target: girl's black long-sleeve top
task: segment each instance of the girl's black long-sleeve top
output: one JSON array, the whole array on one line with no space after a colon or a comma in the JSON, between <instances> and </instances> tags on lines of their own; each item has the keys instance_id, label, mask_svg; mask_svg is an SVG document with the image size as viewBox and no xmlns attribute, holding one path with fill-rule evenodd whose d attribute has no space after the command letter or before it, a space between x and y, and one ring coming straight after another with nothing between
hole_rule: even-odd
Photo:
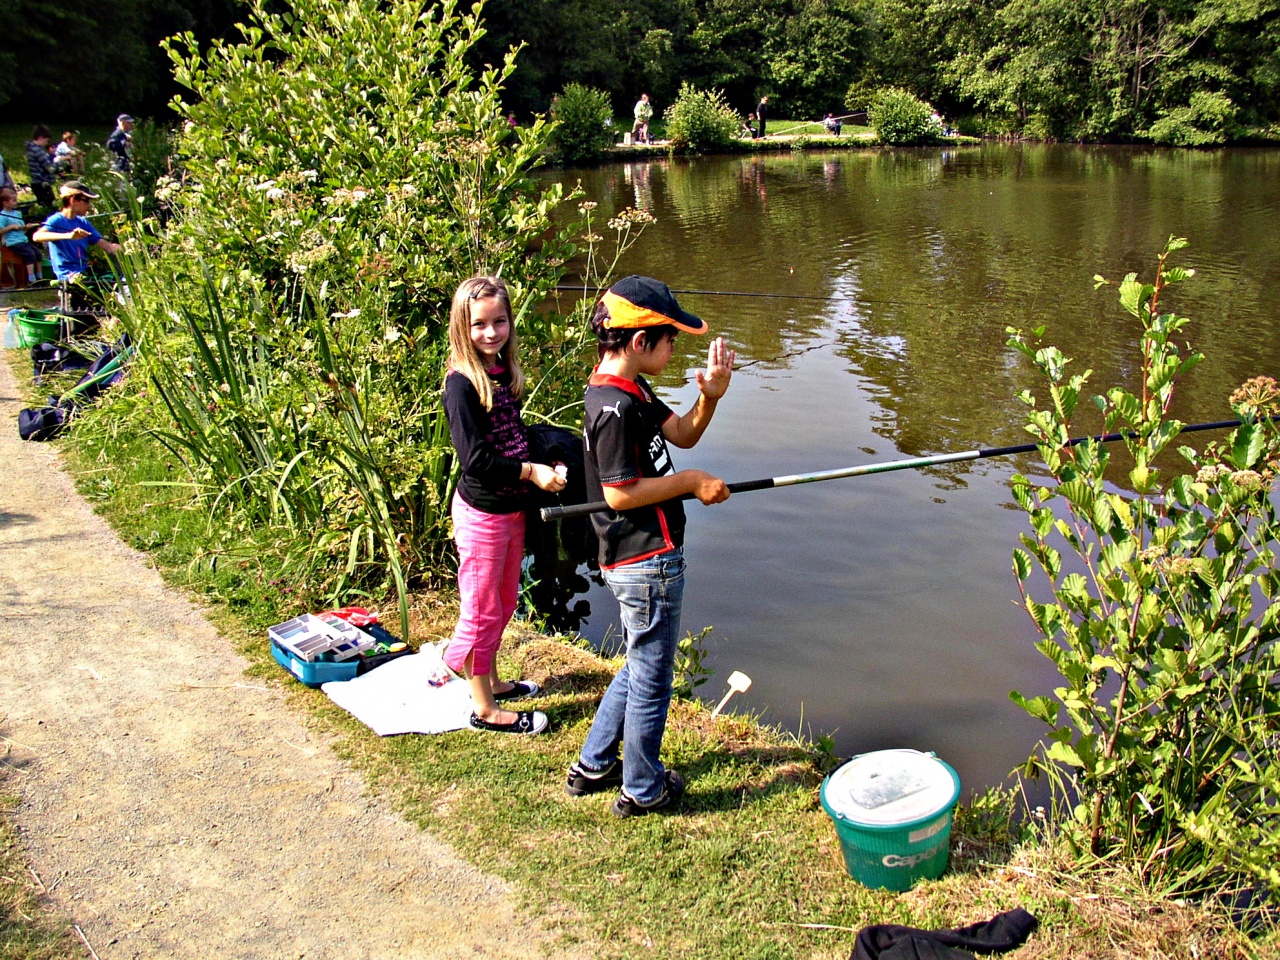
<instances>
[{"instance_id":1,"label":"girl's black long-sleeve top","mask_svg":"<svg viewBox=\"0 0 1280 960\"><path fill-rule=\"evenodd\" d=\"M511 513L526 509L530 485L520 479L523 463L529 459L528 433L520 415L519 406L511 392L509 371L490 374L494 389L493 409L487 412L481 404L479 394L469 379L460 372L450 371L446 378L444 390L444 406L453 445L458 457L461 473L457 489L462 498L474 508L490 513Z\"/></svg>"}]
</instances>

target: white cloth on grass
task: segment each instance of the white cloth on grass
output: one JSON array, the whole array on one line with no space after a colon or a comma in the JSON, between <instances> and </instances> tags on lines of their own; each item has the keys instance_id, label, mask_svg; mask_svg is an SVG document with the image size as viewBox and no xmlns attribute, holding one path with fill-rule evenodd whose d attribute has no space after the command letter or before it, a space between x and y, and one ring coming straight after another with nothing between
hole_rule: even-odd
<instances>
[{"instance_id":1,"label":"white cloth on grass","mask_svg":"<svg viewBox=\"0 0 1280 960\"><path fill-rule=\"evenodd\" d=\"M333 701L382 736L410 733L435 734L468 727L473 707L469 686L463 679L451 678L441 686L432 686L428 681L443 674L441 648L425 643L418 653L397 658L351 680L325 683L321 689Z\"/></svg>"}]
</instances>

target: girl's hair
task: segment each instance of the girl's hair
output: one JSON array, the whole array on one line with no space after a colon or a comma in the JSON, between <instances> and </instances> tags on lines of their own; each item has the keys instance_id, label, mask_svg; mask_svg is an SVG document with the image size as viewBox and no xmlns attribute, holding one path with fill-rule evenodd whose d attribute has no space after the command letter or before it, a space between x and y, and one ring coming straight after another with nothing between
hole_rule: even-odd
<instances>
[{"instance_id":1,"label":"girl's hair","mask_svg":"<svg viewBox=\"0 0 1280 960\"><path fill-rule=\"evenodd\" d=\"M12 194L16 198L17 195L15 190L7 186L2 186L0 189L0 199Z\"/></svg>"},{"instance_id":2,"label":"girl's hair","mask_svg":"<svg viewBox=\"0 0 1280 960\"><path fill-rule=\"evenodd\" d=\"M71 140L76 138L76 133L72 131L65 131L62 135L61 140L64 142L68 142Z\"/></svg>"},{"instance_id":3,"label":"girl's hair","mask_svg":"<svg viewBox=\"0 0 1280 960\"><path fill-rule=\"evenodd\" d=\"M665 324L642 328L615 328L604 326L610 315L603 299L597 302L590 324L597 337L597 348L601 360L608 354L623 350L635 334L641 330L646 334L646 351L651 351L666 337L675 338L679 329L672 324Z\"/></svg>"},{"instance_id":4,"label":"girl's hair","mask_svg":"<svg viewBox=\"0 0 1280 960\"><path fill-rule=\"evenodd\" d=\"M451 306L448 333L450 351L448 367L466 376L474 386L485 409L492 410L493 387L481 356L470 339L471 305L474 300L497 299L503 304L509 324L509 335L500 355L511 377L510 388L516 400L522 396L525 382L518 358L517 336L507 287L500 278L489 276L477 276L462 282L456 291Z\"/></svg>"}]
</instances>

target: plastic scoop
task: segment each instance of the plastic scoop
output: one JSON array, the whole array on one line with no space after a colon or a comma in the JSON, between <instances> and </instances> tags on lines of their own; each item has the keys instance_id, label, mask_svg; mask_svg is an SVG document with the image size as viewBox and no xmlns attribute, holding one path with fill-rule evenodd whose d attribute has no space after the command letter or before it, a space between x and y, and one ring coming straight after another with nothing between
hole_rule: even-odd
<instances>
[{"instance_id":1,"label":"plastic scoop","mask_svg":"<svg viewBox=\"0 0 1280 960\"><path fill-rule=\"evenodd\" d=\"M712 712L711 717L719 715L731 697L736 693L744 692L750 689L752 682L750 677L739 671L734 671L728 678L729 690L724 696Z\"/></svg>"}]
</instances>

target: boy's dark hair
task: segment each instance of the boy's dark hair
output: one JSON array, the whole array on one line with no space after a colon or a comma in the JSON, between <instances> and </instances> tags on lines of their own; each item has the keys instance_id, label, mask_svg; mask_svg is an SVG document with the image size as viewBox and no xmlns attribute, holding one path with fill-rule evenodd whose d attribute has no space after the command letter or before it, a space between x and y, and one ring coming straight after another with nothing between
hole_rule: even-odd
<instances>
[{"instance_id":1,"label":"boy's dark hair","mask_svg":"<svg viewBox=\"0 0 1280 960\"><path fill-rule=\"evenodd\" d=\"M634 334L642 330L646 335L646 351L652 351L664 337L674 338L680 330L673 324L663 324L640 328L614 328L605 326L605 322L609 317L609 310L603 300L597 303L590 324L597 337L599 357L603 358L606 354L621 351L630 342Z\"/></svg>"},{"instance_id":2,"label":"boy's dark hair","mask_svg":"<svg viewBox=\"0 0 1280 960\"><path fill-rule=\"evenodd\" d=\"M38 124L33 127L31 138L33 141L41 138L51 138L51 132L45 125Z\"/></svg>"}]
</instances>

